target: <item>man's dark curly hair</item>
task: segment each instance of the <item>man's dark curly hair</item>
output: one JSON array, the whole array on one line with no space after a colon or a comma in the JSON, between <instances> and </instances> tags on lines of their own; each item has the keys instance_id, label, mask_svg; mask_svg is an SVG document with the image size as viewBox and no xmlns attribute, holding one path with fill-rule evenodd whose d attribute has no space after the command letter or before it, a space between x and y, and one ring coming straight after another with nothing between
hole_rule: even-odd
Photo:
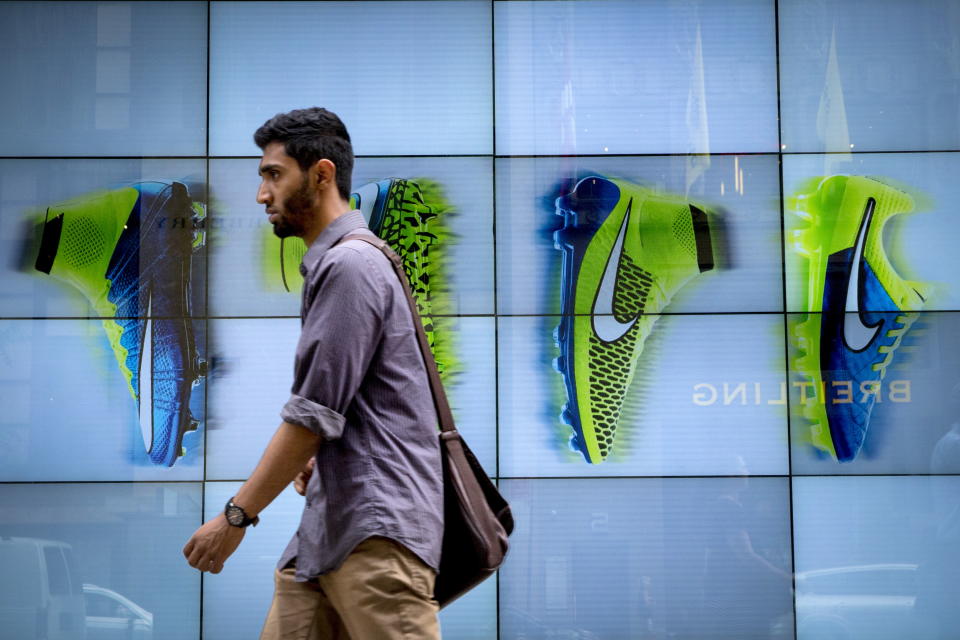
<instances>
[{"instance_id":1,"label":"man's dark curly hair","mask_svg":"<svg viewBox=\"0 0 960 640\"><path fill-rule=\"evenodd\" d=\"M254 132L254 141L261 150L273 142L282 142L288 155L297 161L302 170L306 170L320 159L329 159L336 167L336 182L339 194L345 200L349 200L351 189L351 180L354 158L350 137L343 123L335 113L319 107L305 108L275 115Z\"/></svg>"}]
</instances>

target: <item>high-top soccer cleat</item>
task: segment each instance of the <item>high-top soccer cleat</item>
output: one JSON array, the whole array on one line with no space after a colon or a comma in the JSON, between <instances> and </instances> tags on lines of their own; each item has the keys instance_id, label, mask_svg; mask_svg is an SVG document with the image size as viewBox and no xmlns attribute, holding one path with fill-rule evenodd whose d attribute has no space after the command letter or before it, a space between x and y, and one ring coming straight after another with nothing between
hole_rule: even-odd
<instances>
[{"instance_id":1,"label":"high-top soccer cleat","mask_svg":"<svg viewBox=\"0 0 960 640\"><path fill-rule=\"evenodd\" d=\"M190 311L190 282L192 251L199 237L192 226L203 208L191 201L186 185L172 181L152 181L107 191L101 191L47 208L36 269L74 286L86 297L101 320L121 371L138 406L145 449L153 464L171 466L182 453L183 434L199 426L188 408L192 387L203 374L203 366L196 349Z\"/></svg>"},{"instance_id":2,"label":"high-top soccer cleat","mask_svg":"<svg viewBox=\"0 0 960 640\"><path fill-rule=\"evenodd\" d=\"M401 259L431 347L434 352L440 372L444 373L453 366L451 338L437 331L434 314L446 313L446 298L442 278L443 268L441 239L449 239L450 235L445 226L445 215L449 215L450 209L438 185L428 180L391 178L365 184L351 194L350 206L361 211L371 231L389 244ZM268 278L271 283L281 283L286 291L300 291L303 281L298 268L307 250L302 239L294 237L284 238L278 242L269 226L265 226L264 249Z\"/></svg>"},{"instance_id":3,"label":"high-top soccer cleat","mask_svg":"<svg viewBox=\"0 0 960 640\"><path fill-rule=\"evenodd\" d=\"M808 263L804 289L807 318L795 326L793 334L801 354L794 363L797 371L808 379L812 390L800 399L803 416L811 422L811 444L842 462L854 460L864 443L872 411L888 366L905 334L916 319L931 289L927 284L905 280L892 267L883 246L884 225L892 216L913 212L915 204L911 195L877 180L859 176L834 176L811 181L805 191L792 198L791 205L809 226L794 233L794 248Z\"/></svg>"},{"instance_id":4,"label":"high-top soccer cleat","mask_svg":"<svg viewBox=\"0 0 960 640\"><path fill-rule=\"evenodd\" d=\"M555 246L562 251L562 319L555 335L561 354L554 364L563 377L568 398L560 418L574 429L571 446L582 453L589 463L599 463L609 455L627 391L633 378L644 343L661 313L677 291L698 274L713 268L713 253L707 214L680 198L663 195L625 181L593 176L579 181L572 192L556 200L556 213L564 217L564 226L554 234Z\"/></svg>"}]
</instances>

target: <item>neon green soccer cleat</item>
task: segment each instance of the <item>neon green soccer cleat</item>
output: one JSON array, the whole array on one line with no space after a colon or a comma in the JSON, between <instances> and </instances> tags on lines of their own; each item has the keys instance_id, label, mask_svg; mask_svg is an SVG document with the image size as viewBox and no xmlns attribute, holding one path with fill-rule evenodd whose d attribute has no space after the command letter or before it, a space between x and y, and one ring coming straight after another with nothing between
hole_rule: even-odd
<instances>
[{"instance_id":1,"label":"neon green soccer cleat","mask_svg":"<svg viewBox=\"0 0 960 640\"><path fill-rule=\"evenodd\" d=\"M931 285L904 279L893 269L883 245L884 227L892 217L914 211L914 197L876 179L858 176L836 176L814 179L789 203L808 225L794 234L793 247L806 261L807 272L804 282L805 320L794 326L793 336L800 353L793 366L806 379L813 391L800 399L802 414L810 423L810 440L814 447L842 462L854 461L866 438L870 417L884 377L898 347L930 294Z\"/></svg>"},{"instance_id":2,"label":"neon green soccer cleat","mask_svg":"<svg viewBox=\"0 0 960 640\"><path fill-rule=\"evenodd\" d=\"M187 185L181 182L155 180L91 194L49 207L46 213L35 269L74 286L87 298L102 323L128 389L139 408L141 432L146 453L153 464L171 467L182 454L183 434L200 426L189 410L192 389L205 374L205 365L197 351L191 308L192 253L204 240L195 228L204 215L202 204L192 201Z\"/></svg>"},{"instance_id":3,"label":"neon green soccer cleat","mask_svg":"<svg viewBox=\"0 0 960 640\"><path fill-rule=\"evenodd\" d=\"M625 181L593 176L579 181L571 193L556 199L557 214L564 216L564 226L554 234L555 246L562 251L562 320L555 335L561 354L554 366L563 376L568 398L560 418L575 431L570 444L592 464L605 460L611 450L626 393L633 378L645 342L661 313L679 289L699 274L713 268L714 260L707 215L700 209L679 198L662 195Z\"/></svg>"}]
</instances>

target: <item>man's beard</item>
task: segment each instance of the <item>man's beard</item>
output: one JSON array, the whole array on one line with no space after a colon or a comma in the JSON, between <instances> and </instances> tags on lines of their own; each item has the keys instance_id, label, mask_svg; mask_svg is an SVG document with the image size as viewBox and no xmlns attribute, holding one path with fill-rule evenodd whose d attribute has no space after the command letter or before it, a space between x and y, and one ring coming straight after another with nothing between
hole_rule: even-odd
<instances>
[{"instance_id":1,"label":"man's beard","mask_svg":"<svg viewBox=\"0 0 960 640\"><path fill-rule=\"evenodd\" d=\"M292 236L303 237L306 230L306 225L312 216L312 201L307 178L305 174L300 186L301 187L282 203L282 211L274 225L274 234L281 239Z\"/></svg>"}]
</instances>

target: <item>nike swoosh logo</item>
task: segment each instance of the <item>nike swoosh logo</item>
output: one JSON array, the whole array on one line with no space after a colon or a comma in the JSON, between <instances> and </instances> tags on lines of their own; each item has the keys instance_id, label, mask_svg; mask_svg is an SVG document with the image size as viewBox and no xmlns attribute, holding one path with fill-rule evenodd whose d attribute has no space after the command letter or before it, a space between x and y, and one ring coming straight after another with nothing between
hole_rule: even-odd
<instances>
[{"instance_id":1,"label":"nike swoosh logo","mask_svg":"<svg viewBox=\"0 0 960 640\"><path fill-rule=\"evenodd\" d=\"M882 322L872 326L866 324L863 320L860 310L860 275L862 271L863 251L866 237L875 207L875 200L871 197L867 202L863 218L854 247L854 252L850 264L843 327L843 335L848 348L854 351L860 351L866 348L873 340L880 330Z\"/></svg>"},{"instance_id":2,"label":"nike swoosh logo","mask_svg":"<svg viewBox=\"0 0 960 640\"><path fill-rule=\"evenodd\" d=\"M152 295L148 292L148 300L143 338L140 356L140 364L138 376L139 406L139 422L146 452L151 452L153 442L152 371L153 358L152 353L152 321L151 317L152 301Z\"/></svg>"},{"instance_id":3,"label":"nike swoosh logo","mask_svg":"<svg viewBox=\"0 0 960 640\"><path fill-rule=\"evenodd\" d=\"M637 316L625 323L617 320L613 314L613 306L617 273L622 253L625 235L631 213L632 203L632 198L628 203L618 234L617 238L606 263L600 286L591 311L593 328L595 333L600 340L610 343L619 339L629 331L637 321Z\"/></svg>"}]
</instances>

